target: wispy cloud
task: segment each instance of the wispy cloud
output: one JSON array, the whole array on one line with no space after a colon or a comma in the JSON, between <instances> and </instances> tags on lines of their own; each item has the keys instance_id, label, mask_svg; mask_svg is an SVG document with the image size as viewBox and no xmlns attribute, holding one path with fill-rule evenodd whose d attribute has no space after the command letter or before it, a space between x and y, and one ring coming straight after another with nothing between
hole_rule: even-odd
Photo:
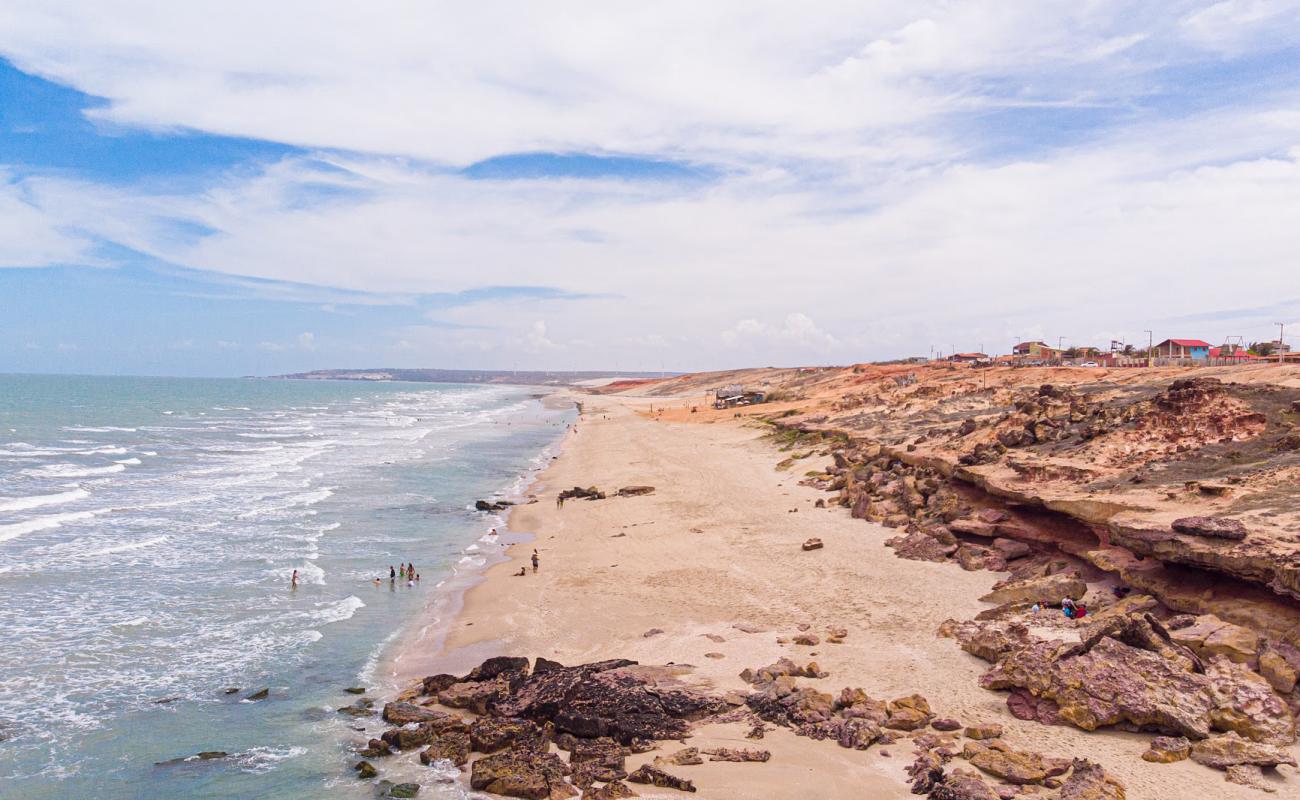
<instances>
[{"instance_id":1,"label":"wispy cloud","mask_svg":"<svg viewBox=\"0 0 1300 800\"><path fill-rule=\"evenodd\" d=\"M305 14L260 15L257 24L193 4L106 8L55 2L15 2L0 11L0 51L19 67L104 99L85 111L97 123L158 132L196 131L285 146L207 177L202 185L103 180L67 171L29 169L0 176L0 265L115 264L137 259L184 279L171 292L232 302L302 303L334 318L388 306L424 318L366 332L363 347L427 358L524 350L538 357L655 363L667 353L689 367L763 361L777 347L789 359L845 361L925 350L931 340L972 349L1037 331L1076 338L1140 331L1154 320L1193 326L1210 339L1253 317L1261 298L1290 290L1300 238L1300 69L1285 57L1300 47L1296 4L1258 0L1007 4L999 2L820 3L813 7L737 2L602 3L564 12L526 5L389 9L320 2ZM321 335L309 348L287 331L213 332L269 352L332 354L326 329L306 321Z\"/></svg>"}]
</instances>

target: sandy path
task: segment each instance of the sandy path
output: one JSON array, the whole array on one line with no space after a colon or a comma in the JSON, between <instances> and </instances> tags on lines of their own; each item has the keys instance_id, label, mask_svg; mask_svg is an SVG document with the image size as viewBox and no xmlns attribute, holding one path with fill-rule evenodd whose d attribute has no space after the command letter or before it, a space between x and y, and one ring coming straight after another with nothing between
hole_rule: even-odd
<instances>
[{"instance_id":1,"label":"sandy path","mask_svg":"<svg viewBox=\"0 0 1300 800\"><path fill-rule=\"evenodd\" d=\"M787 474L773 468L780 457L752 423L687 424L652 421L634 412L645 403L622 398L588 397L585 416L535 490L542 502L517 508L510 517L511 530L536 532L542 567L538 575L512 576L527 560L533 544L512 547L510 561L489 570L486 581L470 590L440 653L427 643L407 650L401 668L409 677L464 670L491 654L545 656L568 664L621 656L649 663L691 664L699 678L720 689L743 688L738 672L788 655L801 663L814 658L831 676L813 684L828 692L855 685L884 700L920 691L941 716L1005 725L1009 744L1061 756L1084 756L1100 762L1129 788L1129 798L1258 797L1259 792L1225 783L1221 774L1194 764L1149 765L1138 758L1150 737L1111 732L1093 733L1021 722L1007 713L1003 695L978 689L976 681L986 665L933 632L948 617L968 618L986 606L975 601L997 578L990 572L965 572L951 565L901 560L881 544L890 531L849 517L843 509L814 509L821 492L796 485L803 472L818 466L814 457ZM774 754L767 764L710 764L672 769L696 782L701 798L910 798L902 772L912 758L909 742L857 752L779 732L770 733L760 744ZM553 499L560 488L593 485L609 490L641 483L658 487L652 496L569 502L558 511ZM845 643L811 648L776 644L778 635L792 635L800 622L821 636L832 625L850 630ZM756 746L735 726L715 726L690 741L694 745ZM798 545L810 535L822 538L826 549L805 553ZM764 626L768 631L749 635L731 627L737 622ZM680 793L637 787L644 797L673 796ZM665 631L647 639L651 627Z\"/></svg>"}]
</instances>

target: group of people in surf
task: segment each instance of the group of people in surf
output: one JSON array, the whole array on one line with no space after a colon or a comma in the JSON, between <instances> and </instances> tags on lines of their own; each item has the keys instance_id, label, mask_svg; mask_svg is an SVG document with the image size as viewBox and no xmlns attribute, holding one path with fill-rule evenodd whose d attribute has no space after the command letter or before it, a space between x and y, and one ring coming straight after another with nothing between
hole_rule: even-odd
<instances>
[{"instance_id":1,"label":"group of people in surf","mask_svg":"<svg viewBox=\"0 0 1300 800\"><path fill-rule=\"evenodd\" d=\"M389 575L390 584L395 584L399 578L406 582L407 586L413 587L420 579L420 575L416 571L413 563L399 564L399 569L395 570L390 564ZM377 577L374 582L377 586L381 581Z\"/></svg>"}]
</instances>

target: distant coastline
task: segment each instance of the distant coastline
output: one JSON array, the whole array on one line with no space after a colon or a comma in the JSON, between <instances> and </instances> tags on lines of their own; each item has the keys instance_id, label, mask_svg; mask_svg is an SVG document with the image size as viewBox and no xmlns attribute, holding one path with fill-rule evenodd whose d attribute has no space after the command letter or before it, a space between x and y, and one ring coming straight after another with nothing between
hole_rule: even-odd
<instances>
[{"instance_id":1,"label":"distant coastline","mask_svg":"<svg viewBox=\"0 0 1300 800\"><path fill-rule=\"evenodd\" d=\"M379 382L397 381L447 383L490 384L543 385L554 386L593 385L620 379L660 377L661 373L604 371L541 371L368 368L364 369L331 369L267 376L268 380L345 380ZM675 377L680 373L662 373L666 377Z\"/></svg>"}]
</instances>

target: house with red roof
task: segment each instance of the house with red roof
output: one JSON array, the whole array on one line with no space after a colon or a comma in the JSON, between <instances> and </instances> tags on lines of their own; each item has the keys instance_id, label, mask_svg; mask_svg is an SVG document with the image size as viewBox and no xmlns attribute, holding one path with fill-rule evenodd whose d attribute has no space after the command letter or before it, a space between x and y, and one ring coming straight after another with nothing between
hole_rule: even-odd
<instances>
[{"instance_id":1,"label":"house with red roof","mask_svg":"<svg viewBox=\"0 0 1300 800\"><path fill-rule=\"evenodd\" d=\"M1197 339L1168 339L1154 346L1155 357L1161 358L1201 360L1208 359L1211 346L1208 342Z\"/></svg>"},{"instance_id":2,"label":"house with red roof","mask_svg":"<svg viewBox=\"0 0 1300 800\"><path fill-rule=\"evenodd\" d=\"M1209 350L1209 358L1213 360L1233 361L1239 363L1245 363L1256 359L1256 357L1247 352L1246 348L1240 345L1234 344L1227 344L1217 347L1211 347Z\"/></svg>"}]
</instances>

